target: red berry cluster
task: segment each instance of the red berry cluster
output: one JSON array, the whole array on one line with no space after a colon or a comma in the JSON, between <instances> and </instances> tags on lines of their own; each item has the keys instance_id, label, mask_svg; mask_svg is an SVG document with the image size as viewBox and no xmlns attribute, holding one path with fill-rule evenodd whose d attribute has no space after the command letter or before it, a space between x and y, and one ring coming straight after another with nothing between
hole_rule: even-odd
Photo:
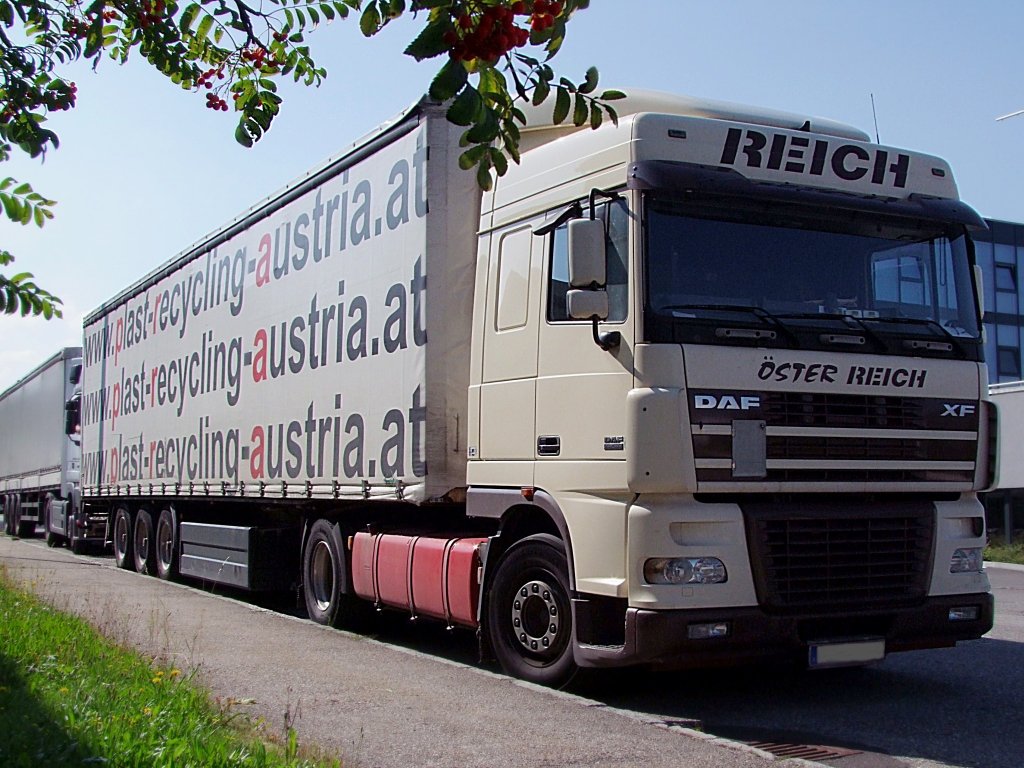
<instances>
[{"instance_id":1,"label":"red berry cluster","mask_svg":"<svg viewBox=\"0 0 1024 768\"><path fill-rule=\"evenodd\" d=\"M142 7L136 17L139 27L145 29L154 24L162 20L165 9L165 4L164 0L150 0L147 2L143 2Z\"/></svg>"},{"instance_id":2,"label":"red berry cluster","mask_svg":"<svg viewBox=\"0 0 1024 768\"><path fill-rule=\"evenodd\" d=\"M87 37L90 27L89 23L83 20L77 19L66 19L63 25L63 30L69 35L78 39L83 39Z\"/></svg>"},{"instance_id":3,"label":"red berry cluster","mask_svg":"<svg viewBox=\"0 0 1024 768\"><path fill-rule=\"evenodd\" d=\"M218 111L228 111L228 106L226 101L212 93L207 93L206 98L207 102L205 107Z\"/></svg>"},{"instance_id":4,"label":"red berry cluster","mask_svg":"<svg viewBox=\"0 0 1024 768\"><path fill-rule=\"evenodd\" d=\"M105 22L110 22L114 21L118 18L118 14L115 9L112 9L103 11L102 17Z\"/></svg>"},{"instance_id":5,"label":"red berry cluster","mask_svg":"<svg viewBox=\"0 0 1024 768\"><path fill-rule=\"evenodd\" d=\"M562 2L545 0L536 0L533 4L533 10L530 21L532 29L539 31L547 30L555 24L555 18L561 14L563 9Z\"/></svg>"},{"instance_id":6,"label":"red berry cluster","mask_svg":"<svg viewBox=\"0 0 1024 768\"><path fill-rule=\"evenodd\" d=\"M210 90L214 87L213 82L216 79L222 79L225 77L223 67L208 69L200 74L196 81L196 89L203 88Z\"/></svg>"},{"instance_id":7,"label":"red berry cluster","mask_svg":"<svg viewBox=\"0 0 1024 768\"><path fill-rule=\"evenodd\" d=\"M8 106L0 115L0 124L7 124L20 114L30 113L40 108L44 108L48 111L66 111L71 109L75 106L77 94L77 87L75 83L57 80L42 88L27 86L23 83L13 82L8 103L14 102L18 104L18 108Z\"/></svg>"},{"instance_id":8,"label":"red berry cluster","mask_svg":"<svg viewBox=\"0 0 1024 768\"><path fill-rule=\"evenodd\" d=\"M521 47L529 43L530 31L516 24L516 16L526 16L532 30L542 31L553 26L556 17L564 10L561 2L546 0L518 0L508 5L491 5L476 13L466 12L455 18L453 27L444 34L444 43L450 47L449 54L454 60L465 61L479 60L492 61L505 55L514 48Z\"/></svg>"},{"instance_id":9,"label":"red berry cluster","mask_svg":"<svg viewBox=\"0 0 1024 768\"><path fill-rule=\"evenodd\" d=\"M49 110L60 111L65 111L69 110L75 106L77 94L77 86L74 82L46 91L45 103Z\"/></svg>"}]
</instances>

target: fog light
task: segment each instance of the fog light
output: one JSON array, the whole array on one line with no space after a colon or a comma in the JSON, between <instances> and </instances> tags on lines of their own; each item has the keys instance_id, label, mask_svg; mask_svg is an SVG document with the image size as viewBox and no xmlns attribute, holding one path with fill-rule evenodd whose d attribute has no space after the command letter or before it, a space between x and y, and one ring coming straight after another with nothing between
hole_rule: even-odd
<instances>
[{"instance_id":1,"label":"fog light","mask_svg":"<svg viewBox=\"0 0 1024 768\"><path fill-rule=\"evenodd\" d=\"M718 623L695 624L688 625L688 638L692 640L701 639L721 638L728 637L730 633L730 626L728 622L716 622Z\"/></svg>"},{"instance_id":2,"label":"fog light","mask_svg":"<svg viewBox=\"0 0 1024 768\"><path fill-rule=\"evenodd\" d=\"M961 621L974 621L978 619L980 615L980 608L977 606L965 606L961 607L955 607L950 609L948 615L948 620L952 622Z\"/></svg>"},{"instance_id":3,"label":"fog light","mask_svg":"<svg viewBox=\"0 0 1024 768\"><path fill-rule=\"evenodd\" d=\"M981 572L983 564L982 548L962 548L955 550L952 556L950 567L950 573Z\"/></svg>"},{"instance_id":4,"label":"fog light","mask_svg":"<svg viewBox=\"0 0 1024 768\"><path fill-rule=\"evenodd\" d=\"M721 560L711 557L699 557L695 558L649 558L644 565L644 579L651 584L719 584L727 581L727 571Z\"/></svg>"}]
</instances>

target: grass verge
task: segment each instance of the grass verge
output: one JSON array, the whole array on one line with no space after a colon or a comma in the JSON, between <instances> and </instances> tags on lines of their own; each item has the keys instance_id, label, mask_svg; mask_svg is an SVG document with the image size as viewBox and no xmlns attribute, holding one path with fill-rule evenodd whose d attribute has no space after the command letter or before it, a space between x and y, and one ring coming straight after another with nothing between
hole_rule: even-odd
<instances>
[{"instance_id":1,"label":"grass verge","mask_svg":"<svg viewBox=\"0 0 1024 768\"><path fill-rule=\"evenodd\" d=\"M249 717L214 707L206 694L177 669L160 666L111 643L82 620L59 612L11 584L0 568L0 720L4 725L0 748L0 765L9 767L93 765L157 768L186 766L256 768L341 768L338 761L320 761L302 756L290 729L280 745L261 741Z\"/></svg>"},{"instance_id":2,"label":"grass verge","mask_svg":"<svg viewBox=\"0 0 1024 768\"><path fill-rule=\"evenodd\" d=\"M1019 538L1014 540L1012 544L1007 545L1004 539L1000 537L997 541L991 541L986 548L984 554L984 559L988 561L1020 564L1024 564L1024 539Z\"/></svg>"}]
</instances>

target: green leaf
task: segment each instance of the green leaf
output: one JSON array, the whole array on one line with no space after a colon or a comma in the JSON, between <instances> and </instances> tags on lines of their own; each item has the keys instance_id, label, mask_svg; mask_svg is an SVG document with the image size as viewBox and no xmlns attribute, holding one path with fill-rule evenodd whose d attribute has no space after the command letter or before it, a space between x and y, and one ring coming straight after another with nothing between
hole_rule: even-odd
<instances>
[{"instance_id":1,"label":"green leaf","mask_svg":"<svg viewBox=\"0 0 1024 768\"><path fill-rule=\"evenodd\" d=\"M483 105L479 92L472 85L467 85L453 101L446 114L448 121L458 126L468 126L475 121Z\"/></svg>"},{"instance_id":2,"label":"green leaf","mask_svg":"<svg viewBox=\"0 0 1024 768\"><path fill-rule=\"evenodd\" d=\"M508 169L508 161L505 155L497 148L492 148L490 151L490 158L493 164L495 170L499 177L504 176Z\"/></svg>"},{"instance_id":3,"label":"green leaf","mask_svg":"<svg viewBox=\"0 0 1024 768\"><path fill-rule=\"evenodd\" d=\"M477 165L488 152L488 147L483 145L477 145L464 152L459 156L458 163L461 170L468 170Z\"/></svg>"},{"instance_id":4,"label":"green leaf","mask_svg":"<svg viewBox=\"0 0 1024 768\"><path fill-rule=\"evenodd\" d=\"M581 126L588 120L588 108L586 100L581 94L577 93L575 97L575 101L573 119L574 125Z\"/></svg>"},{"instance_id":5,"label":"green leaf","mask_svg":"<svg viewBox=\"0 0 1024 768\"><path fill-rule=\"evenodd\" d=\"M213 27L214 19L211 15L204 15L200 21L194 36L201 40L205 40L209 34L210 31Z\"/></svg>"},{"instance_id":6,"label":"green leaf","mask_svg":"<svg viewBox=\"0 0 1024 768\"><path fill-rule=\"evenodd\" d=\"M553 116L553 123L556 125L563 123L567 117L571 106L571 99L569 93L565 88L556 87L556 101Z\"/></svg>"},{"instance_id":7,"label":"green leaf","mask_svg":"<svg viewBox=\"0 0 1024 768\"><path fill-rule=\"evenodd\" d=\"M590 122L592 130L600 127L602 123L603 117L600 107L596 104L592 104L590 110Z\"/></svg>"},{"instance_id":8,"label":"green leaf","mask_svg":"<svg viewBox=\"0 0 1024 768\"><path fill-rule=\"evenodd\" d=\"M586 71L585 80L579 87L579 92L587 94L591 93L597 86L598 82L598 71L596 67L591 67Z\"/></svg>"},{"instance_id":9,"label":"green leaf","mask_svg":"<svg viewBox=\"0 0 1024 768\"><path fill-rule=\"evenodd\" d=\"M448 50L448 46L444 41L444 35L451 27L450 21L443 19L429 22L415 39L407 47L403 53L420 61L440 55Z\"/></svg>"},{"instance_id":10,"label":"green leaf","mask_svg":"<svg viewBox=\"0 0 1024 768\"><path fill-rule=\"evenodd\" d=\"M478 167L477 174L477 181L480 188L484 191L490 191L493 186L493 180L490 173L490 167L489 158L485 157Z\"/></svg>"},{"instance_id":11,"label":"green leaf","mask_svg":"<svg viewBox=\"0 0 1024 768\"><path fill-rule=\"evenodd\" d=\"M468 140L472 143L490 143L498 136L499 130L499 124L496 115L492 109L484 107L482 114L477 119L475 124L466 134Z\"/></svg>"},{"instance_id":12,"label":"green leaf","mask_svg":"<svg viewBox=\"0 0 1024 768\"><path fill-rule=\"evenodd\" d=\"M253 139L246 130L243 122L241 120L235 131L235 138L238 143L250 149L253 145Z\"/></svg>"},{"instance_id":13,"label":"green leaf","mask_svg":"<svg viewBox=\"0 0 1024 768\"><path fill-rule=\"evenodd\" d=\"M191 26L201 9L197 3L192 3L183 11L179 23L179 28L182 33L189 33Z\"/></svg>"},{"instance_id":14,"label":"green leaf","mask_svg":"<svg viewBox=\"0 0 1024 768\"><path fill-rule=\"evenodd\" d=\"M441 69L430 84L429 95L434 99L440 102L444 102L456 95L459 91L468 81L468 74L463 64L454 60L449 60Z\"/></svg>"},{"instance_id":15,"label":"green leaf","mask_svg":"<svg viewBox=\"0 0 1024 768\"><path fill-rule=\"evenodd\" d=\"M534 106L538 106L546 100L550 93L550 87L547 81L541 79L536 82L532 99L532 103Z\"/></svg>"},{"instance_id":16,"label":"green leaf","mask_svg":"<svg viewBox=\"0 0 1024 768\"><path fill-rule=\"evenodd\" d=\"M602 101L609 101L618 100L626 98L627 94L619 90L605 90L598 98Z\"/></svg>"},{"instance_id":17,"label":"green leaf","mask_svg":"<svg viewBox=\"0 0 1024 768\"><path fill-rule=\"evenodd\" d=\"M360 19L360 28L363 35L369 37L377 33L381 27L381 17L376 0L373 0L364 10Z\"/></svg>"}]
</instances>

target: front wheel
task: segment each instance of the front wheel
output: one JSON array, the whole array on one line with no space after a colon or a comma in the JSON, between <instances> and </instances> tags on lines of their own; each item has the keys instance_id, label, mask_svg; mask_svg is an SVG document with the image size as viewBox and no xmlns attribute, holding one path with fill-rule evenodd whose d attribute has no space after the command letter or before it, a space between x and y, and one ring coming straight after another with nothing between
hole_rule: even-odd
<instances>
[{"instance_id":1,"label":"front wheel","mask_svg":"<svg viewBox=\"0 0 1024 768\"><path fill-rule=\"evenodd\" d=\"M517 542L499 560L489 596L485 631L499 663L507 674L539 684L555 687L565 686L577 671L571 643L573 630L568 579L568 566L564 544L554 536L540 533Z\"/></svg>"}]
</instances>

